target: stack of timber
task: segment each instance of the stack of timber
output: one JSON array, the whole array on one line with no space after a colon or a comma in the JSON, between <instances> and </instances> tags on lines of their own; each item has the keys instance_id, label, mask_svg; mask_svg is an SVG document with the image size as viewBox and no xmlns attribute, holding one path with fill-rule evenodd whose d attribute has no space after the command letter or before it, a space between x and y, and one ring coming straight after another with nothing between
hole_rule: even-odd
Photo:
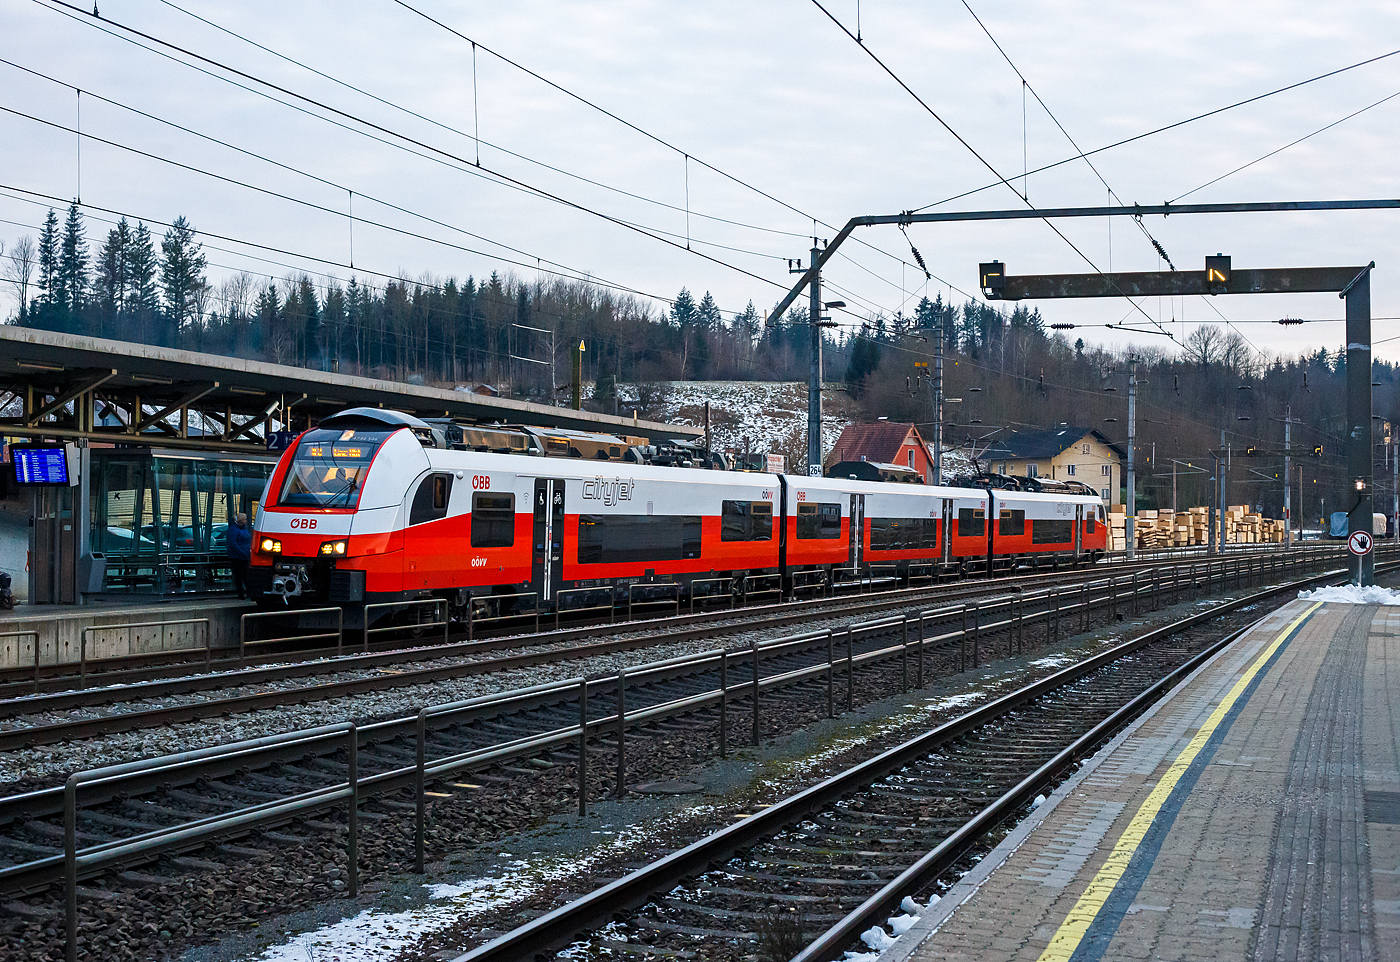
<instances>
[{"instance_id":1,"label":"stack of timber","mask_svg":"<svg viewBox=\"0 0 1400 962\"><path fill-rule=\"evenodd\" d=\"M1136 547L1140 550L1157 550L1188 547L1208 544L1210 534L1210 508L1200 505L1174 514L1170 510L1138 509L1134 524ZM1250 510L1246 504L1227 507L1223 520L1223 542L1227 544L1282 544L1285 539L1285 523ZM1109 551L1126 550L1126 507L1120 504L1109 507Z\"/></svg>"}]
</instances>

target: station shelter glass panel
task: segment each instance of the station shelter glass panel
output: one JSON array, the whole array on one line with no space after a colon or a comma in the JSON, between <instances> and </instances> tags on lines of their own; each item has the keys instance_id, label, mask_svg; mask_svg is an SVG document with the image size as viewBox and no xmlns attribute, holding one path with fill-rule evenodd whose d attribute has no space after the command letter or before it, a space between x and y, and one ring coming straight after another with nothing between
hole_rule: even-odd
<instances>
[{"instance_id":1,"label":"station shelter glass panel","mask_svg":"<svg viewBox=\"0 0 1400 962\"><path fill-rule=\"evenodd\" d=\"M227 530L237 512L247 513L250 527L275 464L275 459L141 448L93 449L89 510L90 523L88 551L105 554L106 570L102 594L143 594L172 595L233 590L227 552Z\"/></svg>"}]
</instances>

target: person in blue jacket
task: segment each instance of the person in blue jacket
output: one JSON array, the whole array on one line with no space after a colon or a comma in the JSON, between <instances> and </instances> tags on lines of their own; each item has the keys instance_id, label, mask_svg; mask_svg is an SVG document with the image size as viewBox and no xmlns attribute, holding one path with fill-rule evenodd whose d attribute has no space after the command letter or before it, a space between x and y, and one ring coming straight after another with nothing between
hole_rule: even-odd
<instances>
[{"instance_id":1,"label":"person in blue jacket","mask_svg":"<svg viewBox=\"0 0 1400 962\"><path fill-rule=\"evenodd\" d=\"M241 600L247 597L246 580L251 554L251 532L248 526L247 515L240 512L234 518L227 530L226 541L226 549L231 565L233 582Z\"/></svg>"}]
</instances>

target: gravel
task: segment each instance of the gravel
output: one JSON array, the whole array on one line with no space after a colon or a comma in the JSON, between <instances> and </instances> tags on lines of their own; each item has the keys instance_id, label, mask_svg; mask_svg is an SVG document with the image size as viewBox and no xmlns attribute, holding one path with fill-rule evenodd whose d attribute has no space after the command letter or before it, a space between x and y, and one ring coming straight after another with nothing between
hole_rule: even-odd
<instances>
[{"instance_id":1,"label":"gravel","mask_svg":"<svg viewBox=\"0 0 1400 962\"><path fill-rule=\"evenodd\" d=\"M220 717L214 717L71 742L0 753L0 790L34 786L85 769L168 754L174 744L184 751L353 719L359 722L406 716L428 706L588 675L605 675L645 663L727 647L740 647L797 633L833 629L929 609L927 602L904 609L894 609L876 614L853 613L814 617L801 625L738 631L723 630L745 622L738 617L713 626L721 638L709 637L495 672ZM216 698L304 687L304 678L246 686L233 686L217 691L125 702L117 706L35 714L12 720L5 726L13 729L207 701ZM329 673L316 679L323 683L393 673L393 667ZM415 668L464 663L476 659L442 658L413 664ZM640 631L620 637L644 637L649 633ZM511 650L539 652L539 646Z\"/></svg>"}]
</instances>

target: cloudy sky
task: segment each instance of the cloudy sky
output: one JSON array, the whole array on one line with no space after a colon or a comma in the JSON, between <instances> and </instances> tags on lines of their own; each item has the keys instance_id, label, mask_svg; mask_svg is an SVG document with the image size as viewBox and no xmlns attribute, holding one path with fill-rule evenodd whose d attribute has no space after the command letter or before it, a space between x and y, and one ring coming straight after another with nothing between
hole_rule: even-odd
<instances>
[{"instance_id":1,"label":"cloudy sky","mask_svg":"<svg viewBox=\"0 0 1400 962\"><path fill-rule=\"evenodd\" d=\"M822 0L748 2L349 0L270 3L253 0L99 0L101 16L46 0L2 0L0 13L0 239L10 242L81 191L94 241L116 211L159 224L184 214L204 236L215 279L234 269L281 277L294 270L363 277L559 272L662 298L710 290L725 311L772 307L790 283L786 264L853 216L927 207L946 210L1025 207L987 164L1039 206L1397 197L1400 54L1106 151L1021 180L1023 173L1088 151L1400 49L1400 2L1166 2L1159 3ZM917 226L864 229L831 262L828 295L851 305L844 321L911 308L923 294L975 295L977 262L1001 258L1013 273L1159 269L1157 252L1129 219L1061 222L1062 239L1042 222ZM1200 269L1204 255L1225 251L1239 268L1377 263L1372 305L1376 318L1400 317L1400 211L1150 218L1144 223L1180 269ZM1267 322L1283 317L1341 318L1334 294L1176 300L1044 302L1049 319L1087 325L1158 320L1180 340L1194 321L1229 319L1262 351L1289 353L1342 343L1340 322L1283 329ZM1166 337L1085 328L1086 341L1171 347ZM1400 335L1400 322L1377 320L1375 340ZM1399 340L1377 346L1378 355L1400 360ZM937 279L913 266L912 241ZM928 110L867 54L878 55Z\"/></svg>"}]
</instances>

